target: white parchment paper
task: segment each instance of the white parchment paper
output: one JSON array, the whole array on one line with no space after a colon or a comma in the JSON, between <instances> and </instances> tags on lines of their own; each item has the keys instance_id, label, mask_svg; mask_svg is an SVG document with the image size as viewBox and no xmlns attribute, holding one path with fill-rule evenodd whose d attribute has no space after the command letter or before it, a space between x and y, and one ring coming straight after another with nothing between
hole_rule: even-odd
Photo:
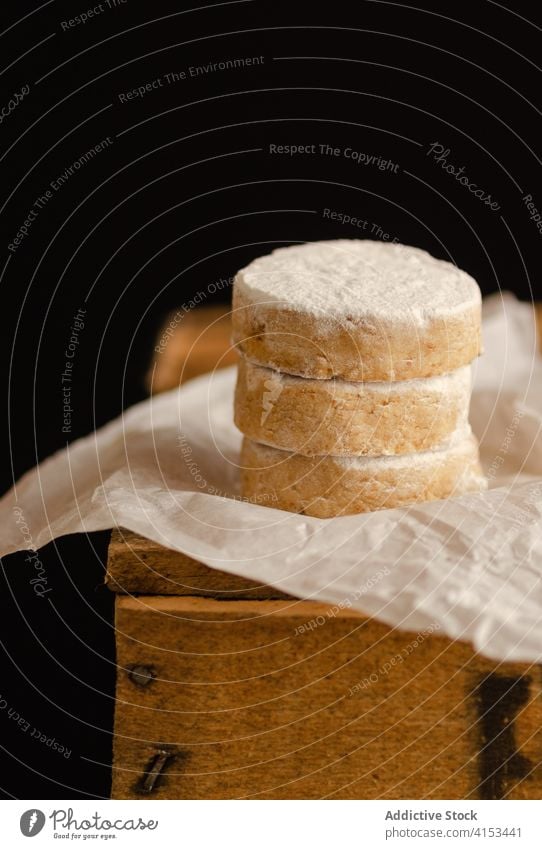
<instances>
[{"instance_id":1,"label":"white parchment paper","mask_svg":"<svg viewBox=\"0 0 542 849\"><path fill-rule=\"evenodd\" d=\"M295 596L330 602L330 617L339 607L352 607L401 629L431 631L472 642L477 650L497 660L542 661L542 363L537 352L532 308L508 295L491 297L484 305L485 355L474 365L475 385L470 418L482 446L482 457L490 482L489 492L369 514L322 520L246 503L238 497L237 460L241 437L232 423L232 400L236 369L221 370L136 406L94 434L77 441L24 476L0 502L1 555L25 548L38 548L60 535L122 526L199 559L207 565L270 584Z\"/></svg>"}]
</instances>

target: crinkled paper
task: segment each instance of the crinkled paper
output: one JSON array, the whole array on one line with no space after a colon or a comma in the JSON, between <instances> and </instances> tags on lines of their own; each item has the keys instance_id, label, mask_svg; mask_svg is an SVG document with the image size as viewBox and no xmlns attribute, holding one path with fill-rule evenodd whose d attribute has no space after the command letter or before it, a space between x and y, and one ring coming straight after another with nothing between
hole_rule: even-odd
<instances>
[{"instance_id":1,"label":"crinkled paper","mask_svg":"<svg viewBox=\"0 0 542 849\"><path fill-rule=\"evenodd\" d=\"M295 596L357 609L397 628L410 630L437 629L440 634L471 642L477 650L494 659L542 662L542 364L537 354L532 308L508 295L491 297L484 307L485 355L475 363L471 423L481 442L483 463L491 485L487 492L403 508L325 520L302 516L242 501L239 496L237 462L241 438L231 419L235 369L221 370L135 406L96 433L75 442L24 476L0 503L2 555L24 548L39 548L58 536L120 526L184 552L208 565L276 587Z\"/></svg>"}]
</instances>

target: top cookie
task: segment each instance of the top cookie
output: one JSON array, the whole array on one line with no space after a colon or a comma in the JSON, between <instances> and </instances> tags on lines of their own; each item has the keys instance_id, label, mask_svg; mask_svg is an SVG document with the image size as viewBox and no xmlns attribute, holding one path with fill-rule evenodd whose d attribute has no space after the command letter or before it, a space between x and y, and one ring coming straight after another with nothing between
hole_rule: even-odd
<instances>
[{"instance_id":1,"label":"top cookie","mask_svg":"<svg viewBox=\"0 0 542 849\"><path fill-rule=\"evenodd\" d=\"M422 250L397 244L362 240L337 240L311 243L279 249L268 255L257 259L237 274L234 285L233 317L234 341L248 359L279 370L303 376L320 378L337 377L349 380L401 380L447 373L472 361L480 353L480 328L481 296L477 284L468 274Z\"/></svg>"}]
</instances>

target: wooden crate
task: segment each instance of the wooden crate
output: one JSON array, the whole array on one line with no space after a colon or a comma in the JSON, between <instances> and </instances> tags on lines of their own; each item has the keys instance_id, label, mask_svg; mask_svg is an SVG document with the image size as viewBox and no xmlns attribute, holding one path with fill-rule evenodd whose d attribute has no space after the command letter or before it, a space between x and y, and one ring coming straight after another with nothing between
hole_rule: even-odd
<instances>
[{"instance_id":1,"label":"wooden crate","mask_svg":"<svg viewBox=\"0 0 542 849\"><path fill-rule=\"evenodd\" d=\"M272 588L223 573L129 533L116 530L110 545L107 584L116 594L117 681L112 796L116 798L366 798L463 799L540 798L542 791L542 673L537 665L495 663L475 654L469 645L432 634L415 634L396 630L348 610L287 597ZM154 388L168 388L181 380L180 342L173 363L163 359L153 365ZM229 343L226 320L203 356L204 368L213 368Z\"/></svg>"},{"instance_id":2,"label":"wooden crate","mask_svg":"<svg viewBox=\"0 0 542 849\"><path fill-rule=\"evenodd\" d=\"M269 588L218 572L131 534L115 532L111 545L108 585L117 592L116 617L118 677L114 751L113 798L127 798L539 798L542 790L541 668L524 664L496 664L474 654L468 645L435 635L418 635L393 629L348 610L337 613L332 606L288 598Z\"/></svg>"}]
</instances>

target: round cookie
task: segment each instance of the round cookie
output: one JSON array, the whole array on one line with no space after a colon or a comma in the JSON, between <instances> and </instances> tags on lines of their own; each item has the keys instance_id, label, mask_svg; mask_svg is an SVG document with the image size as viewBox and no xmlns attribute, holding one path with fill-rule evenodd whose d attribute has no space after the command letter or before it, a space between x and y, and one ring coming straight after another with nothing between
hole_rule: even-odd
<instances>
[{"instance_id":1,"label":"round cookie","mask_svg":"<svg viewBox=\"0 0 542 849\"><path fill-rule=\"evenodd\" d=\"M241 358L239 365L234 408L236 426L252 440L309 456L322 455L396 455L429 450L439 445L460 426L466 424L471 390L471 373L468 365L448 375L405 381L357 383L334 379L319 380L297 377L256 365Z\"/></svg>"},{"instance_id":2,"label":"round cookie","mask_svg":"<svg viewBox=\"0 0 542 849\"><path fill-rule=\"evenodd\" d=\"M440 499L487 488L479 463L477 443L469 429L458 431L448 447L441 450L389 457L370 458L330 456L311 458L256 443L245 437L241 454L241 490L244 498L267 506L321 518L393 508L413 503Z\"/></svg>"},{"instance_id":3,"label":"round cookie","mask_svg":"<svg viewBox=\"0 0 542 849\"><path fill-rule=\"evenodd\" d=\"M385 381L404 380L449 373L471 362L481 351L481 296L476 281L450 263L436 259L423 250L398 244L361 240L337 240L303 244L279 249L254 261L235 275L233 298L233 339L240 351L249 359L259 364L304 377L321 378L339 377L351 381Z\"/></svg>"}]
</instances>

